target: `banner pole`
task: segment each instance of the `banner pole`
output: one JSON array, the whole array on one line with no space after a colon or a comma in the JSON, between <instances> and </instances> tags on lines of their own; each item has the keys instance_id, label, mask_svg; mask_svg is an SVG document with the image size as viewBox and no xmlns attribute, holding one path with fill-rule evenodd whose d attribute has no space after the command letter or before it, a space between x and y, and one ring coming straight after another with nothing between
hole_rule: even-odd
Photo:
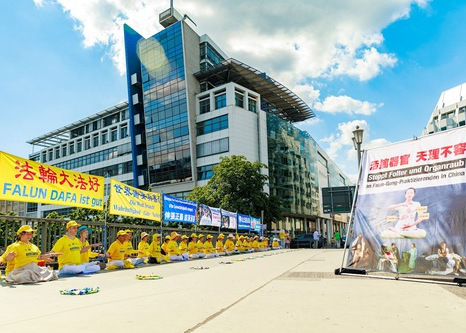
<instances>
[{"instance_id":1,"label":"banner pole","mask_svg":"<svg viewBox=\"0 0 466 333\"><path fill-rule=\"evenodd\" d=\"M347 251L347 244L348 244L351 227L354 221L354 211L358 192L359 188L360 180L362 172L362 167L363 163L360 163L358 173L358 177L355 189L355 194L354 192L352 207L350 215L350 221L348 225L348 230L347 230L345 242L344 247L344 251L340 268L339 271L341 275ZM365 153L365 151L363 151L363 156ZM361 159L364 161L364 158Z\"/></svg>"}]
</instances>

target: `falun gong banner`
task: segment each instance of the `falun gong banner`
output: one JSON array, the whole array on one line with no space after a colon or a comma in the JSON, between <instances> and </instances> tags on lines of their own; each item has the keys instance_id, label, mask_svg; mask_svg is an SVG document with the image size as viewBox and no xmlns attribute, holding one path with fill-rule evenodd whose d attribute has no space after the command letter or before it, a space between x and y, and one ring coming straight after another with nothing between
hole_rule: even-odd
<instances>
[{"instance_id":1,"label":"falun gong banner","mask_svg":"<svg viewBox=\"0 0 466 333\"><path fill-rule=\"evenodd\" d=\"M434 275L465 276L466 236L466 128L460 128L378 148L367 150L363 159L356 204L354 225L349 240L348 266L367 270Z\"/></svg>"},{"instance_id":2,"label":"falun gong banner","mask_svg":"<svg viewBox=\"0 0 466 333\"><path fill-rule=\"evenodd\" d=\"M104 178L102 177L66 170L18 157L0 151L0 200L20 201L25 202L62 205L100 210L103 210L104 200Z\"/></svg>"},{"instance_id":3,"label":"falun gong banner","mask_svg":"<svg viewBox=\"0 0 466 333\"><path fill-rule=\"evenodd\" d=\"M109 213L115 215L120 215L157 221L161 221L161 194L142 190L132 187L111 178L110 200L109 207Z\"/></svg>"},{"instance_id":4,"label":"falun gong banner","mask_svg":"<svg viewBox=\"0 0 466 333\"><path fill-rule=\"evenodd\" d=\"M185 200L163 194L164 222L177 222L191 224L196 224L196 209L197 203Z\"/></svg>"}]
</instances>

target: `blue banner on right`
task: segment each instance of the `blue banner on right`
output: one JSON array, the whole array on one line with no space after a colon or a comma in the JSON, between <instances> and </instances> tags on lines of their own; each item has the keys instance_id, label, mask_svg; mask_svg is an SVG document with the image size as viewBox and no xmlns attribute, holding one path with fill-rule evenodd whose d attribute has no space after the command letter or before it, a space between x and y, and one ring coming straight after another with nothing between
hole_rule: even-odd
<instances>
[{"instance_id":1,"label":"blue banner on right","mask_svg":"<svg viewBox=\"0 0 466 333\"><path fill-rule=\"evenodd\" d=\"M238 213L238 230L247 230L249 231L251 227L251 219L249 215L245 215L241 214Z\"/></svg>"},{"instance_id":2,"label":"blue banner on right","mask_svg":"<svg viewBox=\"0 0 466 333\"><path fill-rule=\"evenodd\" d=\"M349 240L348 267L361 268L371 271L383 271L395 273L411 273L441 276L466 276L465 258L466 254L466 128L460 128L382 147L367 150L363 158L356 205L354 209L355 217Z\"/></svg>"}]
</instances>

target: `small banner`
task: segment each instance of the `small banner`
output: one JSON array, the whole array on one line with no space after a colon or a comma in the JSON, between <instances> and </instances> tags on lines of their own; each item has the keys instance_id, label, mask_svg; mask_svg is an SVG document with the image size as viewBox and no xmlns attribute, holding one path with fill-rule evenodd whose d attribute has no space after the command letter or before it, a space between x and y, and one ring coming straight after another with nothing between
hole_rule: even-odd
<instances>
[{"instance_id":1,"label":"small banner","mask_svg":"<svg viewBox=\"0 0 466 333\"><path fill-rule=\"evenodd\" d=\"M127 185L111 178L110 200L109 207L109 213L113 215L120 215L157 221L161 221L161 194L142 190Z\"/></svg>"},{"instance_id":2,"label":"small banner","mask_svg":"<svg viewBox=\"0 0 466 333\"><path fill-rule=\"evenodd\" d=\"M232 229L236 230L237 226L237 213L230 212L222 209L221 211L222 217L222 222L221 227L227 229Z\"/></svg>"},{"instance_id":3,"label":"small banner","mask_svg":"<svg viewBox=\"0 0 466 333\"><path fill-rule=\"evenodd\" d=\"M164 205L163 203L164 212L163 216L165 222L176 222L192 224L196 224L196 203L194 202L184 200L169 196L164 194L163 197Z\"/></svg>"},{"instance_id":4,"label":"small banner","mask_svg":"<svg viewBox=\"0 0 466 333\"><path fill-rule=\"evenodd\" d=\"M250 230L256 232L260 232L260 226L261 226L260 222L261 222L260 218L256 218L251 216L250 219L251 223Z\"/></svg>"},{"instance_id":5,"label":"small banner","mask_svg":"<svg viewBox=\"0 0 466 333\"><path fill-rule=\"evenodd\" d=\"M465 260L466 252L466 210L466 127L431 135L408 141L368 150L363 159L356 204L354 225L349 240L350 250L347 266L396 273L415 273L431 275L466 276Z\"/></svg>"},{"instance_id":6,"label":"small banner","mask_svg":"<svg viewBox=\"0 0 466 333\"><path fill-rule=\"evenodd\" d=\"M199 224L201 225L208 226L212 226L219 227L221 222L221 213L219 208L216 208L208 206L203 204L199 204L198 206L198 210Z\"/></svg>"},{"instance_id":7,"label":"small banner","mask_svg":"<svg viewBox=\"0 0 466 333\"><path fill-rule=\"evenodd\" d=\"M0 152L0 200L5 200L60 205L102 210L104 206L104 178L97 176L62 169L32 161L2 152Z\"/></svg>"},{"instance_id":8,"label":"small banner","mask_svg":"<svg viewBox=\"0 0 466 333\"><path fill-rule=\"evenodd\" d=\"M251 226L251 219L249 215L245 215L241 214L238 213L238 230L250 230Z\"/></svg>"}]
</instances>

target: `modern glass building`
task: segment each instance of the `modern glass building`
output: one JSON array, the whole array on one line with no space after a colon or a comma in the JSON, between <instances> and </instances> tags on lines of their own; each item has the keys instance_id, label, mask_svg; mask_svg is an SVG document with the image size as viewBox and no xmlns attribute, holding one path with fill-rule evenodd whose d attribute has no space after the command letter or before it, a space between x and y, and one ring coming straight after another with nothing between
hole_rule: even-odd
<instances>
[{"instance_id":1,"label":"modern glass building","mask_svg":"<svg viewBox=\"0 0 466 333\"><path fill-rule=\"evenodd\" d=\"M133 181L131 146L128 104L125 102L112 107L36 138L28 141L33 147L33 152L37 146L41 148L29 155L29 159L54 166L105 177L112 177L122 182L132 185ZM46 217L50 212L55 211L62 215L67 215L73 208L66 208L62 206L27 203L27 216L34 217ZM105 196L109 191L109 182L105 187Z\"/></svg>"},{"instance_id":2,"label":"modern glass building","mask_svg":"<svg viewBox=\"0 0 466 333\"><path fill-rule=\"evenodd\" d=\"M322 213L320 198L320 187L348 185L349 181L316 143L309 134L299 130L293 124L315 116L309 106L290 90L261 71L228 56L206 35L199 36L183 16L171 8L159 15L159 21L166 28L148 39L143 37L128 25L124 26L132 152L134 185L182 197L186 196L195 186L205 185L212 174L212 169L219 161L221 156L244 155L248 160L261 162L269 167L262 171L270 175L270 185L263 190L282 197L286 204L286 221L271 227L307 231L314 228L330 232L334 226L330 221L337 220L337 224L346 222L346 216L329 216ZM344 225L334 225L343 229Z\"/></svg>"}]
</instances>

